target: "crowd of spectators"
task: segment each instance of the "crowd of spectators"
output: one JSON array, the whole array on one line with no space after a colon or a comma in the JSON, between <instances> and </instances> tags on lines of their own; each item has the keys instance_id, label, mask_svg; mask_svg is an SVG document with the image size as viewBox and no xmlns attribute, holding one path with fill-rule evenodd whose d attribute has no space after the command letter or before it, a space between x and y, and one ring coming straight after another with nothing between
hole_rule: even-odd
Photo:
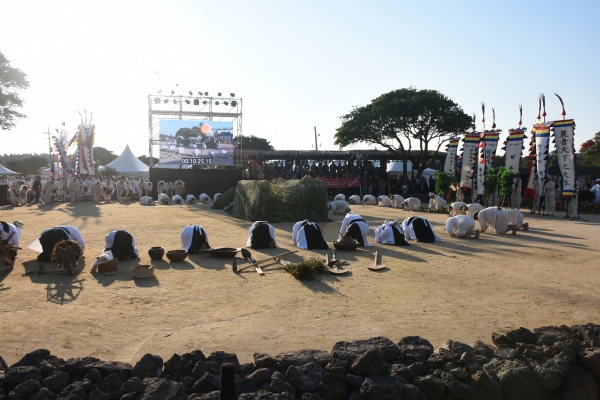
<instances>
[{"instance_id":1,"label":"crowd of spectators","mask_svg":"<svg viewBox=\"0 0 600 400\"><path fill-rule=\"evenodd\" d=\"M364 158L360 152L346 160L303 160L289 156L285 160L271 161L265 161L260 153L248 166L248 178L276 182L281 180L300 179L307 175L317 178L334 179L358 179L361 186L349 191L348 194L371 194L375 195L400 194L404 195L413 194L425 194L434 190L435 182L433 178L411 177L405 177L399 174L389 173L380 167L376 167L372 161Z\"/></svg>"}]
</instances>

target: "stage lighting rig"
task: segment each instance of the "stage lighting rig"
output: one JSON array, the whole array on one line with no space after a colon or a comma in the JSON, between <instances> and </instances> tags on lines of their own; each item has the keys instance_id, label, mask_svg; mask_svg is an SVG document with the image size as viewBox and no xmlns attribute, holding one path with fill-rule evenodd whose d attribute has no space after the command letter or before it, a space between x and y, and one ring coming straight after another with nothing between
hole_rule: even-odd
<instances>
[{"instance_id":1,"label":"stage lighting rig","mask_svg":"<svg viewBox=\"0 0 600 400\"><path fill-rule=\"evenodd\" d=\"M191 91L189 91L189 95L192 96L193 94L193 92Z\"/></svg>"},{"instance_id":2,"label":"stage lighting rig","mask_svg":"<svg viewBox=\"0 0 600 400\"><path fill-rule=\"evenodd\" d=\"M197 98L193 100L193 104L195 105L199 105L199 98L198 100Z\"/></svg>"},{"instance_id":3,"label":"stage lighting rig","mask_svg":"<svg viewBox=\"0 0 600 400\"><path fill-rule=\"evenodd\" d=\"M215 101L215 105L219 106L217 105L219 105L219 101Z\"/></svg>"},{"instance_id":4,"label":"stage lighting rig","mask_svg":"<svg viewBox=\"0 0 600 400\"><path fill-rule=\"evenodd\" d=\"M235 97L235 93L230 93L231 98L232 97Z\"/></svg>"},{"instance_id":5,"label":"stage lighting rig","mask_svg":"<svg viewBox=\"0 0 600 400\"><path fill-rule=\"evenodd\" d=\"M226 106L227 106L230 104L226 101L225 101L222 103Z\"/></svg>"},{"instance_id":6,"label":"stage lighting rig","mask_svg":"<svg viewBox=\"0 0 600 400\"><path fill-rule=\"evenodd\" d=\"M220 92L218 92L218 96L221 97L222 95L222 93Z\"/></svg>"},{"instance_id":7,"label":"stage lighting rig","mask_svg":"<svg viewBox=\"0 0 600 400\"><path fill-rule=\"evenodd\" d=\"M190 104L190 100L188 99L185 100L186 104Z\"/></svg>"},{"instance_id":8,"label":"stage lighting rig","mask_svg":"<svg viewBox=\"0 0 600 400\"><path fill-rule=\"evenodd\" d=\"M231 102L231 106L234 107L238 106L237 105L237 101L236 100L232 100Z\"/></svg>"}]
</instances>

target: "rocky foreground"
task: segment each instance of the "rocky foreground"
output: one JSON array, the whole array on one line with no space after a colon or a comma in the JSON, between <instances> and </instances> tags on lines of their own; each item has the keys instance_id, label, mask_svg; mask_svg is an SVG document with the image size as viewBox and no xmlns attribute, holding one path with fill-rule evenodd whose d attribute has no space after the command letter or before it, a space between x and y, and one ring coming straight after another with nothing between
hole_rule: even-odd
<instances>
[{"instance_id":1,"label":"rocky foreground","mask_svg":"<svg viewBox=\"0 0 600 400\"><path fill-rule=\"evenodd\" d=\"M331 352L316 350L303 350L272 356L255 352L254 363L240 364L236 355L218 351L206 356L199 350L181 355L175 354L165 363L161 358L147 353L133 366L127 363L102 361L91 357L63 360L42 349L29 353L0 375L0 399L66 399L115 400L119 399L218 400L221 368L224 363L235 370L235 396L239 399L291 399L314 400L326 399L381 400L391 399L428 400L470 399L499 400L535 399L562 400L598 400L600 384L600 325L589 324L573 326L549 326L531 330L520 328L504 334L492 333L493 347L478 341L471 345L449 340L436 350L427 340L416 336L405 337L397 343L383 337L336 343Z\"/></svg>"}]
</instances>

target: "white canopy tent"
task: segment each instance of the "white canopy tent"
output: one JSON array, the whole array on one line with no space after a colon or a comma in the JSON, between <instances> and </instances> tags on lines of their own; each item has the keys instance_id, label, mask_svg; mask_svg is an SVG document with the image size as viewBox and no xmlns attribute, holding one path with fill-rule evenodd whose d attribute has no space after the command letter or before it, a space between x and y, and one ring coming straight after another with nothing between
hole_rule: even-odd
<instances>
[{"instance_id":1,"label":"white canopy tent","mask_svg":"<svg viewBox=\"0 0 600 400\"><path fill-rule=\"evenodd\" d=\"M41 176L44 177L48 178L50 177L50 173L51 169L50 167L48 168L42 168L41 171ZM59 164L57 163L55 163L55 171L59 171Z\"/></svg>"},{"instance_id":2,"label":"white canopy tent","mask_svg":"<svg viewBox=\"0 0 600 400\"><path fill-rule=\"evenodd\" d=\"M387 172L393 174L402 174L404 170L402 162L388 162L387 167ZM426 168L421 175L429 180L429 177L435 177L439 171L430 168ZM412 163L408 160L407 167L407 175L410 177L412 174Z\"/></svg>"},{"instance_id":3,"label":"white canopy tent","mask_svg":"<svg viewBox=\"0 0 600 400\"><path fill-rule=\"evenodd\" d=\"M13 176L19 175L18 174L18 173L8 169L2 165L0 163L0 175Z\"/></svg>"},{"instance_id":4,"label":"white canopy tent","mask_svg":"<svg viewBox=\"0 0 600 400\"><path fill-rule=\"evenodd\" d=\"M137 176L142 177L149 178L149 166L140 161L132 152L128 145L117 159L106 165L114 169L121 175Z\"/></svg>"}]
</instances>

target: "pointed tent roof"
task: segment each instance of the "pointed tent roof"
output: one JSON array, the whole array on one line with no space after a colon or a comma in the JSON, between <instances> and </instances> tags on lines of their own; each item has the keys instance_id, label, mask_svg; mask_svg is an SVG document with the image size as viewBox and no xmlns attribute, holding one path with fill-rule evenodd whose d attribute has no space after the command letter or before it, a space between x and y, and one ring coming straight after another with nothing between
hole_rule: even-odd
<instances>
[{"instance_id":1,"label":"pointed tent roof","mask_svg":"<svg viewBox=\"0 0 600 400\"><path fill-rule=\"evenodd\" d=\"M149 175L149 166L140 161L132 152L128 145L117 159L106 165L116 170L120 174L138 176Z\"/></svg>"},{"instance_id":2,"label":"pointed tent roof","mask_svg":"<svg viewBox=\"0 0 600 400\"><path fill-rule=\"evenodd\" d=\"M0 175L8 175L12 176L17 175L19 174L15 172L6 168L2 165L0 163Z\"/></svg>"}]
</instances>

